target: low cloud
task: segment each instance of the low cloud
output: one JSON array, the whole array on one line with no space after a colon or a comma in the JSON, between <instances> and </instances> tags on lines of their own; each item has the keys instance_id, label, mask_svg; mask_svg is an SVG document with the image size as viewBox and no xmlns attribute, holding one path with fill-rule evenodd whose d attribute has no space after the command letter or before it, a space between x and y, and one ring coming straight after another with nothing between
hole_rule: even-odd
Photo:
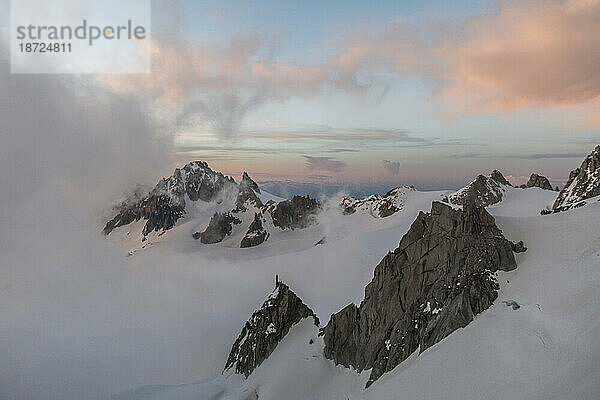
<instances>
[{"instance_id":1,"label":"low cloud","mask_svg":"<svg viewBox=\"0 0 600 400\"><path fill-rule=\"evenodd\" d=\"M305 165L306 169L311 170L322 171L332 173L338 173L343 172L346 166L346 163L338 160L333 159L329 157L321 157L303 156L305 160Z\"/></svg>"},{"instance_id":2,"label":"low cloud","mask_svg":"<svg viewBox=\"0 0 600 400\"><path fill-rule=\"evenodd\" d=\"M543 153L512 156L512 158L522 159L527 160L550 159L558 159L573 158L582 159L586 157L586 153L580 153L574 152L576 153Z\"/></svg>"},{"instance_id":3,"label":"low cloud","mask_svg":"<svg viewBox=\"0 0 600 400\"><path fill-rule=\"evenodd\" d=\"M400 163L388 160L381 160L381 164L384 169L388 174L393 175L397 175L399 172L400 167Z\"/></svg>"}]
</instances>

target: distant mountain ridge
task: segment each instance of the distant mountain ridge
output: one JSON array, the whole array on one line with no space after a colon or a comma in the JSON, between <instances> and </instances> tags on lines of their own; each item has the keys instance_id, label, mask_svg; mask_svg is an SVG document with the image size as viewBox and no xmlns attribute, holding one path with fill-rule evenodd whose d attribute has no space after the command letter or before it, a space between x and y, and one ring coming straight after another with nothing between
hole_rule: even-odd
<instances>
[{"instance_id":1,"label":"distant mountain ridge","mask_svg":"<svg viewBox=\"0 0 600 400\"><path fill-rule=\"evenodd\" d=\"M203 231L193 232L192 237L205 244L219 243L239 229L247 229L246 234L239 243L239 247L254 247L266 241L275 229L303 229L315 222L314 216L320 208L319 202L309 197L295 196L290 200L277 201L269 200L265 205L260 198L261 190L258 184L244 171L238 184L234 179L213 170L204 161L193 161L180 168L176 168L171 176L160 179L156 186L146 195L142 195L138 192L120 204L116 209L117 213L104 227L103 233L108 236L113 230L141 220L146 221L141 232L143 242L151 232L163 233L174 228L178 221L188 213L190 203L199 202L220 204L222 208L229 204L231 208L226 211L216 211Z\"/></svg>"},{"instance_id":2,"label":"distant mountain ridge","mask_svg":"<svg viewBox=\"0 0 600 400\"><path fill-rule=\"evenodd\" d=\"M161 179L149 193L141 199L137 197L128 199L117 207L118 213L114 218L107 222L103 230L104 234L109 235L114 229L142 219L146 222L141 235L146 236L152 231L167 230L172 228L178 220L186 214L186 194L190 201L211 201L233 189L238 186L233 179L211 169L206 162L194 161L187 164L182 168L177 168L171 176Z\"/></svg>"},{"instance_id":3,"label":"distant mountain ridge","mask_svg":"<svg viewBox=\"0 0 600 400\"><path fill-rule=\"evenodd\" d=\"M405 199L407 193L417 190L412 186L405 186L403 187L399 187L389 190L386 194L382 196L375 194L369 196L362 199L357 199L353 197L344 197L339 201L339 206L343 211L344 215L353 214L358 211L364 211L375 217L383 218L394 214L403 208Z\"/></svg>"}]
</instances>

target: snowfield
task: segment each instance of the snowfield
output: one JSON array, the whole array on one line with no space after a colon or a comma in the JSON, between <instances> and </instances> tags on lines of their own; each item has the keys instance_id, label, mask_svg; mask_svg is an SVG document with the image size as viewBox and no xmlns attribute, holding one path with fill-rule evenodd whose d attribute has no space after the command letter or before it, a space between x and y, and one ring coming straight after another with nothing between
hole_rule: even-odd
<instances>
[{"instance_id":1,"label":"snowfield","mask_svg":"<svg viewBox=\"0 0 600 400\"><path fill-rule=\"evenodd\" d=\"M294 326L268 359L246 379L230 372L221 375L230 350L244 323L272 291L276 274L320 317L322 324L347 304L359 302L378 262L389 251L395 249L419 211L429 211L432 201L442 199L448 192L409 192L400 211L386 218L376 218L365 211L343 216L335 198L325 204L318 225L303 229L281 231L260 246L242 249L226 241L208 246L191 237L221 204L208 204L185 217L171 230L141 243L138 236L142 226L132 224L105 238L84 208L55 194L62 183L53 182L20 210L21 222L12 232L13 239L1 244L6 267L1 270L0 335L0 398L76 400L119 399L257 399L348 399L598 399L600 392L600 340L596 339L600 328L600 224L596 223L600 202L589 198L587 205L570 211L542 216L538 213L555 199L557 193L538 189L507 189L504 201L488 208L509 241L524 241L528 251L517 254L518 269L497 275L501 286L497 302L468 325L419 355L414 354L365 390L369 370L359 374L323 358L323 342L311 320L305 320ZM50 215L40 204L58 204ZM517 302L518 310L502 302ZM325 236L325 244L314 245Z\"/></svg>"},{"instance_id":2,"label":"snowfield","mask_svg":"<svg viewBox=\"0 0 600 400\"><path fill-rule=\"evenodd\" d=\"M586 207L562 213L542 216L538 213L555 199L556 193L535 188L525 189L508 188L504 202L488 208L508 239L525 241L528 251L517 255L518 269L499 273L498 279L501 286L498 301L465 328L457 331L419 356L415 354L365 390L368 371L358 374L352 370L337 366L323 356L323 343L310 319L304 320L293 328L267 360L246 379L230 372L225 375L219 374L228 351L244 321L265 297L277 272L326 324L330 314L350 303L361 301L365 284L371 279L374 267L387 250L393 249L420 209L428 211L430 201L441 197L441 193L415 193L409 197L403 211L384 219L367 218L363 215L345 216L348 230L323 246L309 247L310 240L296 239L297 251L287 246L279 254L259 259L257 253L248 261L240 253L223 255L242 269L260 277L252 289L243 288L249 300L239 305L239 313L222 307L222 323L215 327L225 339L212 342L215 377L185 385L145 386L118 394L113 399L399 399L597 399L600 394L600 369L596 367L600 349L597 333L600 329L600 224L591 223L600 211L600 202L591 200ZM300 236L318 237L328 227L321 227L319 232L304 231ZM516 310L503 302L514 302L521 306ZM219 290L230 296L232 288L223 287Z\"/></svg>"}]
</instances>

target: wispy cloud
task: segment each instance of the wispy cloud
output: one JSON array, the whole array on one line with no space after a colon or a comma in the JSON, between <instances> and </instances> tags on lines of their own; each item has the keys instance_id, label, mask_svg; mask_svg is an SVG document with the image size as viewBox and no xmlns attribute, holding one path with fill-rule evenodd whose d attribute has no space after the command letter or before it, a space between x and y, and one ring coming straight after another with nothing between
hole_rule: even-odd
<instances>
[{"instance_id":1,"label":"wispy cloud","mask_svg":"<svg viewBox=\"0 0 600 400\"><path fill-rule=\"evenodd\" d=\"M385 171L391 175L397 175L399 172L400 166L400 162L387 160L380 160L381 164Z\"/></svg>"},{"instance_id":2,"label":"wispy cloud","mask_svg":"<svg viewBox=\"0 0 600 400\"><path fill-rule=\"evenodd\" d=\"M574 158L583 159L586 155L586 153L574 152L570 153L546 153L530 154L522 155L510 156L510 158L514 158L527 160L548 159L555 159Z\"/></svg>"},{"instance_id":3,"label":"wispy cloud","mask_svg":"<svg viewBox=\"0 0 600 400\"><path fill-rule=\"evenodd\" d=\"M346 163L342 161L336 160L329 157L323 157L303 156L305 160L305 165L306 169L310 170L321 171L332 173L339 173L343 171L346 167Z\"/></svg>"}]
</instances>

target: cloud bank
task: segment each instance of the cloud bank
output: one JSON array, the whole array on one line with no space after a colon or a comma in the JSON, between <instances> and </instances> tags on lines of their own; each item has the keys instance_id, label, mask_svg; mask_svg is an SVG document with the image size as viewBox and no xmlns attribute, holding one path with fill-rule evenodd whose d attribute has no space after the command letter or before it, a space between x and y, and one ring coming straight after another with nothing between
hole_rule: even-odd
<instances>
[{"instance_id":1,"label":"cloud bank","mask_svg":"<svg viewBox=\"0 0 600 400\"><path fill-rule=\"evenodd\" d=\"M490 14L472 17L450 30L443 23L430 25L425 40L420 29L406 22L387 23L380 27L346 33L342 51L331 54L326 62L312 64L278 61L275 40L271 37L254 33L235 36L225 43L166 41L157 40L153 46L152 58L153 74L148 76L105 76L101 78L106 86L117 92L149 93L176 111L179 119L213 129L222 136L231 137L238 133L246 116L264 104L283 102L295 97L308 99L321 94L340 91L357 97L376 92L376 97L384 96L389 88L388 80L376 78L383 72L420 78L435 84L430 98L438 104L444 114L455 117L470 114L508 112L534 107L591 105L597 110L600 93L600 49L597 45L597 22L600 18L600 1L594 0L539 1L498 1L498 10Z\"/></svg>"}]
</instances>

